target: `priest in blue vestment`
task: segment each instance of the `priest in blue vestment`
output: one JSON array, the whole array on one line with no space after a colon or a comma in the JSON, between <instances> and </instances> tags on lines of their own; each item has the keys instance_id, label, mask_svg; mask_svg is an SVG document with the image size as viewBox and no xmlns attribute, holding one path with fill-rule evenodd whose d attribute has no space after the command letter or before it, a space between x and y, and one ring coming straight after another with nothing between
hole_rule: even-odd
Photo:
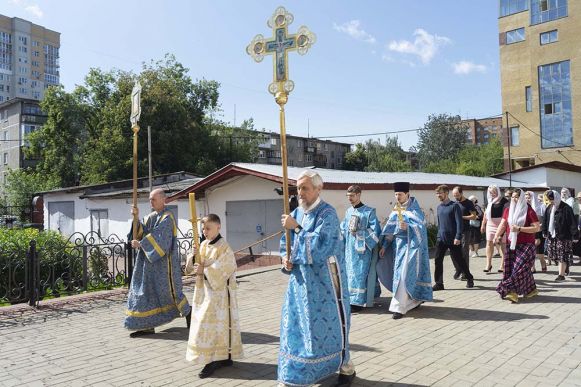
<instances>
[{"instance_id":1,"label":"priest in blue vestment","mask_svg":"<svg viewBox=\"0 0 581 387\"><path fill-rule=\"evenodd\" d=\"M299 176L297 183L300 205L289 215L283 215L281 220L284 228L291 230L291 255L287 256L285 236L281 241L281 253L285 270L290 273L288 286L282 310L278 367L278 381L280 386L308 386L339 372L337 386L350 386L355 377L355 369L350 359L349 346L350 310L343 247L338 217L335 209L318 197L324 184L321 178L314 170L306 170Z\"/></svg>"},{"instance_id":2,"label":"priest in blue vestment","mask_svg":"<svg viewBox=\"0 0 581 387\"><path fill-rule=\"evenodd\" d=\"M364 307L372 307L374 303L374 298L378 296L377 291L380 291L377 281L376 265L377 261L377 251L376 247L379 241L379 236L381 232L380 224L377 218L375 209L366 205L361 202L361 187L352 184L347 190L347 197L351 205L346 211L345 216L341 224L341 230L345 245L345 261L350 297L351 312L358 312Z\"/></svg>"},{"instance_id":3,"label":"priest in blue vestment","mask_svg":"<svg viewBox=\"0 0 581 387\"><path fill-rule=\"evenodd\" d=\"M170 322L180 316L186 317L188 328L190 324L191 308L182 290L181 265L177 242L177 226L173 215L165 206L166 195L162 189L155 189L150 194L150 202L153 212L138 227L137 240L132 240L131 244L133 248L138 250L128 295L126 315L124 323L125 328L132 330L131 337L136 337L155 333L154 328Z\"/></svg>"},{"instance_id":4,"label":"priest in blue vestment","mask_svg":"<svg viewBox=\"0 0 581 387\"><path fill-rule=\"evenodd\" d=\"M427 230L424 215L416 199L409 196L409 182L396 182L394 187L396 202L394 209L390 215L382 233L386 236L386 240L394 238L393 245L395 259L394 264L393 289L393 295L389 310L393 313L393 318L398 319L411 310L417 308L424 302L433 300L428 248Z\"/></svg>"}]
</instances>

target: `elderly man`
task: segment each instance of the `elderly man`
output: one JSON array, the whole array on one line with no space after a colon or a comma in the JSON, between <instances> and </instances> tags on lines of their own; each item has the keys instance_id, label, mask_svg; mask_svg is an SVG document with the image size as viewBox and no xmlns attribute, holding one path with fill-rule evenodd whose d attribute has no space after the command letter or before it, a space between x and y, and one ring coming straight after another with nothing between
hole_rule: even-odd
<instances>
[{"instance_id":1,"label":"elderly man","mask_svg":"<svg viewBox=\"0 0 581 387\"><path fill-rule=\"evenodd\" d=\"M427 230L424 215L415 197L409 195L410 182L397 182L393 184L396 203L394 209L390 215L382 233L388 239L395 239L394 247L395 251L394 277L393 284L393 295L389 309L393 314L393 319L400 319L408 312L418 307L424 302L433 300L433 291L431 283L430 266L429 260ZM385 246L380 253L383 257L385 251Z\"/></svg>"},{"instance_id":2,"label":"elderly man","mask_svg":"<svg viewBox=\"0 0 581 387\"><path fill-rule=\"evenodd\" d=\"M381 231L375 208L369 207L361 202L361 187L354 185L348 188L347 197L351 205L346 211L345 216L341 224L341 230L345 243L345 262L350 296L351 312L358 312L364 307L373 307L376 294L380 289L376 283L377 277L375 266L377 262L377 251L376 247L379 241L378 237Z\"/></svg>"},{"instance_id":3,"label":"elderly man","mask_svg":"<svg viewBox=\"0 0 581 387\"><path fill-rule=\"evenodd\" d=\"M280 346L278 364L278 376L279 386L292 385L312 385L340 370L337 386L350 386L355 376L354 367L350 360L348 335L350 323L349 293L347 287L343 248L338 216L334 208L319 198L323 185L321 177L313 170L306 170L297 178L297 185L300 205L289 215L282 215L281 222L285 229L291 230L291 253L287 254L285 236L281 241L281 252L284 268L291 274L283 306L280 333Z\"/></svg>"},{"instance_id":4,"label":"elderly man","mask_svg":"<svg viewBox=\"0 0 581 387\"><path fill-rule=\"evenodd\" d=\"M144 222L138 225L137 239L131 241L131 246L138 251L128 296L125 323L125 328L136 331L131 333L129 337L137 337L155 333L154 328L170 322L180 316L186 317L188 329L190 325L191 308L182 291L181 270L181 262L178 249L176 235L176 223L172 213L165 206L166 195L162 189L155 189L150 194L149 198L151 206L154 212L147 216ZM138 209L134 208L131 212L138 216Z\"/></svg>"}]
</instances>

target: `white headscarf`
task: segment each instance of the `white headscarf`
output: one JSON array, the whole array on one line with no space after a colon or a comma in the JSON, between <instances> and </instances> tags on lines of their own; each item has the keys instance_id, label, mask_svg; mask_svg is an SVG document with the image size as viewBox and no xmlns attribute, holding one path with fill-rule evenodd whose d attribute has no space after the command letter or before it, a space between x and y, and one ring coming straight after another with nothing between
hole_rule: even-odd
<instances>
[{"instance_id":1,"label":"white headscarf","mask_svg":"<svg viewBox=\"0 0 581 387\"><path fill-rule=\"evenodd\" d=\"M575 202L573 197L571 197L570 191L568 188L564 187L563 187L561 191L561 200L563 201L570 206L573 207L574 203Z\"/></svg>"},{"instance_id":2,"label":"white headscarf","mask_svg":"<svg viewBox=\"0 0 581 387\"><path fill-rule=\"evenodd\" d=\"M561 202L561 198L560 193L556 192L558 191L552 190L554 197L553 206L551 210L549 222L549 232L552 238L555 238L556 234L555 226L554 221L554 216L557 208L560 204Z\"/></svg>"},{"instance_id":3,"label":"white headscarf","mask_svg":"<svg viewBox=\"0 0 581 387\"><path fill-rule=\"evenodd\" d=\"M491 212L492 204L499 202L502 198L500 190L496 185L492 185L488 187L487 192L487 205L485 213L486 217L489 221L491 218ZM490 191L492 190L496 191L497 195L496 198L493 199L491 194Z\"/></svg>"},{"instance_id":4,"label":"white headscarf","mask_svg":"<svg viewBox=\"0 0 581 387\"><path fill-rule=\"evenodd\" d=\"M517 189L519 192L519 197L517 202L511 199L508 217L508 224L509 230L512 225L516 225L521 227L525 225L528 206L524 193L521 189ZM516 232L510 231L510 240L511 242L510 247L511 251L515 249L517 242L518 233Z\"/></svg>"},{"instance_id":5,"label":"white headscarf","mask_svg":"<svg viewBox=\"0 0 581 387\"><path fill-rule=\"evenodd\" d=\"M531 201L530 204L533 210L534 210L538 217L540 217L544 215L544 209L543 209L540 201L536 195L531 191L527 191L526 194L527 194L531 197Z\"/></svg>"}]
</instances>

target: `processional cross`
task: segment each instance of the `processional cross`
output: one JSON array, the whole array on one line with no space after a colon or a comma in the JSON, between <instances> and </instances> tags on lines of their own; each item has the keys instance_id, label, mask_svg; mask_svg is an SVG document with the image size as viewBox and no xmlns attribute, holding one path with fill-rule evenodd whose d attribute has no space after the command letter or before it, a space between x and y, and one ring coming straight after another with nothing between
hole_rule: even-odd
<instances>
[{"instance_id":1,"label":"processional cross","mask_svg":"<svg viewBox=\"0 0 581 387\"><path fill-rule=\"evenodd\" d=\"M288 99L288 95L294 88L294 82L288 78L288 53L295 50L302 55L306 54L311 46L316 42L316 36L305 26L301 26L295 34L288 34L288 26L294 21L294 16L283 7L278 7L266 24L273 29L273 37L266 40L262 34L256 35L246 49L247 53L257 62L261 62L267 54L273 54L274 60L273 82L269 85L268 90L274 97L276 102L279 106L280 130L282 165L282 177L284 200L284 213L289 215L290 211L288 185L285 113L284 106ZM287 257L290 257L290 232L286 229L286 247Z\"/></svg>"}]
</instances>

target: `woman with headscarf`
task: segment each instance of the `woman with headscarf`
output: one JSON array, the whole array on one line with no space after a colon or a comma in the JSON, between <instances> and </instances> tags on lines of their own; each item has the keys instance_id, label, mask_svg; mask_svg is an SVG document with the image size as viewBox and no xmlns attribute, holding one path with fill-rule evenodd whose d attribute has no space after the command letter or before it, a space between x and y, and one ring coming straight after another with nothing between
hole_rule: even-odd
<instances>
[{"instance_id":1,"label":"woman with headscarf","mask_svg":"<svg viewBox=\"0 0 581 387\"><path fill-rule=\"evenodd\" d=\"M543 232L546 236L547 250L547 255L550 260L554 260L559 262L559 274L555 280L560 281L565 280L565 276L569 274L569 267L572 261L572 252L573 240L577 241L579 232L575 223L573 211L571 207L561 200L561 195L556 191L550 191L547 196L551 204L547 207L543 224Z\"/></svg>"},{"instance_id":2,"label":"woman with headscarf","mask_svg":"<svg viewBox=\"0 0 581 387\"><path fill-rule=\"evenodd\" d=\"M526 201L533 209L537 215L540 224L542 224L545 209L536 195L531 191L527 191L525 194ZM536 255L539 259L541 263L541 270L546 273L547 267L546 262L544 258L544 239L541 231L536 233L535 237ZM534 263L533 265L532 270L534 274L536 271Z\"/></svg>"},{"instance_id":3,"label":"woman with headscarf","mask_svg":"<svg viewBox=\"0 0 581 387\"><path fill-rule=\"evenodd\" d=\"M481 232L486 234L486 267L483 271L489 273L492 268L492 259L494 252L494 240L499 224L500 224L505 206L508 202L506 198L502 196L499 188L495 185L490 185L487 190L487 205L481 225ZM502 272L504 263L505 255L504 245L505 241L505 236L503 236L499 251L501 256L501 260L498 272Z\"/></svg>"},{"instance_id":4,"label":"woman with headscarf","mask_svg":"<svg viewBox=\"0 0 581 387\"><path fill-rule=\"evenodd\" d=\"M509 208L505 209L502 220L495 236L495 241L500 241L500 237L506 230L508 234L508 247L504 265L504 273L503 278L496 288L501 297L515 303L519 302L519 295L529 298L536 296L538 292L531 269L534 264L535 256L535 235L540 229L538 218L534 210L527 204L524 193L520 188L513 192Z\"/></svg>"}]
</instances>

